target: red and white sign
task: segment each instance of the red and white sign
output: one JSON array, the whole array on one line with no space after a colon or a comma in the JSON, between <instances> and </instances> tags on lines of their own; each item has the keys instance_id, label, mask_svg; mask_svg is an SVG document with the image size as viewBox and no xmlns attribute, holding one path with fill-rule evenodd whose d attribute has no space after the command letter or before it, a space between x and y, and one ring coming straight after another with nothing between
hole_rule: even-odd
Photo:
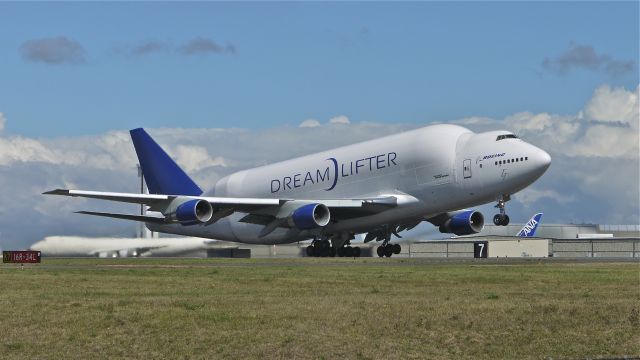
<instances>
[{"instance_id":1,"label":"red and white sign","mask_svg":"<svg viewBox=\"0 0 640 360\"><path fill-rule=\"evenodd\" d=\"M3 263L41 263L41 251L3 251Z\"/></svg>"}]
</instances>

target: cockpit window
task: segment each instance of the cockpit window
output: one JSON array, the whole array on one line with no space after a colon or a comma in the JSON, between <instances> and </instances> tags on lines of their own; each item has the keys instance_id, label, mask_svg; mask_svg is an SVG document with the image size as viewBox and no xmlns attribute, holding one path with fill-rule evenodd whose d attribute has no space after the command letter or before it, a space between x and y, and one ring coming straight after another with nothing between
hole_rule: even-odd
<instances>
[{"instance_id":1,"label":"cockpit window","mask_svg":"<svg viewBox=\"0 0 640 360\"><path fill-rule=\"evenodd\" d=\"M503 135L499 135L496 140L497 141L499 141L505 139L512 138L517 139L518 137L516 135L512 134L505 134Z\"/></svg>"}]
</instances>

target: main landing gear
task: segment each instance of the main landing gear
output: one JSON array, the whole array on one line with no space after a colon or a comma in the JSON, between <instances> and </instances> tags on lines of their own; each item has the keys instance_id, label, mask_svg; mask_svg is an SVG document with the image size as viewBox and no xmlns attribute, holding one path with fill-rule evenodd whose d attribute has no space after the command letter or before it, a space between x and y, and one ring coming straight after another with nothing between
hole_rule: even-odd
<instances>
[{"instance_id":1,"label":"main landing gear","mask_svg":"<svg viewBox=\"0 0 640 360\"><path fill-rule=\"evenodd\" d=\"M510 200L510 196L508 195L504 195L506 196L502 196L498 199L498 203L495 207L499 209L500 213L495 215L493 219L494 224L497 226L505 226L509 224L509 216L506 214L505 209L505 205L506 201Z\"/></svg>"},{"instance_id":2,"label":"main landing gear","mask_svg":"<svg viewBox=\"0 0 640 360\"><path fill-rule=\"evenodd\" d=\"M361 253L361 249L358 247L352 247L348 245L341 247L337 249L333 247L328 239L323 239L319 240L315 239L306 249L306 255L309 257L335 257L336 255L340 257L360 257Z\"/></svg>"},{"instance_id":3,"label":"main landing gear","mask_svg":"<svg viewBox=\"0 0 640 360\"><path fill-rule=\"evenodd\" d=\"M389 244L388 241L384 241L382 245L377 248L377 253L379 257L390 257L394 254L399 254L401 251L401 245L399 244Z\"/></svg>"}]
</instances>

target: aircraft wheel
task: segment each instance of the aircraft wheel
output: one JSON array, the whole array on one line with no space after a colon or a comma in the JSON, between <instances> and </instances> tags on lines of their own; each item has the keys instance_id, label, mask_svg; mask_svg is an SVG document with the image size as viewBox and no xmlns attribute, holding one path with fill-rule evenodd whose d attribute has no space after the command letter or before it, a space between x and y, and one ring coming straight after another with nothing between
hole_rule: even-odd
<instances>
[{"instance_id":1,"label":"aircraft wheel","mask_svg":"<svg viewBox=\"0 0 640 360\"><path fill-rule=\"evenodd\" d=\"M345 250L345 257L353 257L353 248L349 246L348 246L344 248Z\"/></svg>"},{"instance_id":2,"label":"aircraft wheel","mask_svg":"<svg viewBox=\"0 0 640 360\"><path fill-rule=\"evenodd\" d=\"M329 256L331 257L335 257L336 255L336 249L334 247L330 247L329 250Z\"/></svg>"},{"instance_id":3,"label":"aircraft wheel","mask_svg":"<svg viewBox=\"0 0 640 360\"><path fill-rule=\"evenodd\" d=\"M510 220L508 215L505 214L502 222L502 226L506 226L508 225Z\"/></svg>"},{"instance_id":4,"label":"aircraft wheel","mask_svg":"<svg viewBox=\"0 0 640 360\"><path fill-rule=\"evenodd\" d=\"M342 248L338 248L336 252L338 257L342 257L346 256L344 254L344 248L340 247Z\"/></svg>"},{"instance_id":5,"label":"aircraft wheel","mask_svg":"<svg viewBox=\"0 0 640 360\"><path fill-rule=\"evenodd\" d=\"M393 253L395 254L399 254L401 251L401 246L398 244L394 244L393 247Z\"/></svg>"},{"instance_id":6,"label":"aircraft wheel","mask_svg":"<svg viewBox=\"0 0 640 360\"><path fill-rule=\"evenodd\" d=\"M353 250L353 256L356 257L360 257L361 255L361 251L360 247L354 247Z\"/></svg>"},{"instance_id":7,"label":"aircraft wheel","mask_svg":"<svg viewBox=\"0 0 640 360\"><path fill-rule=\"evenodd\" d=\"M495 214L493 219L494 225L499 226L500 226L502 222L501 220L501 216L499 214Z\"/></svg>"},{"instance_id":8,"label":"aircraft wheel","mask_svg":"<svg viewBox=\"0 0 640 360\"><path fill-rule=\"evenodd\" d=\"M382 258L383 257L385 256L385 248L381 246L379 246L376 251L377 251L377 255Z\"/></svg>"},{"instance_id":9,"label":"aircraft wheel","mask_svg":"<svg viewBox=\"0 0 640 360\"><path fill-rule=\"evenodd\" d=\"M309 257L313 257L315 255L314 252L314 247L310 245L308 247L307 245L306 251L306 255Z\"/></svg>"},{"instance_id":10,"label":"aircraft wheel","mask_svg":"<svg viewBox=\"0 0 640 360\"><path fill-rule=\"evenodd\" d=\"M392 246L386 246L384 250L384 255L387 257L391 257L393 253L393 251Z\"/></svg>"}]
</instances>

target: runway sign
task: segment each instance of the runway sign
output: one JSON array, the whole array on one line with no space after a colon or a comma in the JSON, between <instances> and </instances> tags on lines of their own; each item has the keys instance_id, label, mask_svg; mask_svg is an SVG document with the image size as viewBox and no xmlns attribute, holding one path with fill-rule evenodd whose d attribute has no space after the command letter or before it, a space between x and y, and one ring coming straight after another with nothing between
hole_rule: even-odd
<instances>
[{"instance_id":1,"label":"runway sign","mask_svg":"<svg viewBox=\"0 0 640 360\"><path fill-rule=\"evenodd\" d=\"M480 242L474 242L474 258L487 258L488 248L488 242L486 241L482 241Z\"/></svg>"},{"instance_id":2,"label":"runway sign","mask_svg":"<svg viewBox=\"0 0 640 360\"><path fill-rule=\"evenodd\" d=\"M41 251L3 251L3 263L41 263Z\"/></svg>"}]
</instances>

